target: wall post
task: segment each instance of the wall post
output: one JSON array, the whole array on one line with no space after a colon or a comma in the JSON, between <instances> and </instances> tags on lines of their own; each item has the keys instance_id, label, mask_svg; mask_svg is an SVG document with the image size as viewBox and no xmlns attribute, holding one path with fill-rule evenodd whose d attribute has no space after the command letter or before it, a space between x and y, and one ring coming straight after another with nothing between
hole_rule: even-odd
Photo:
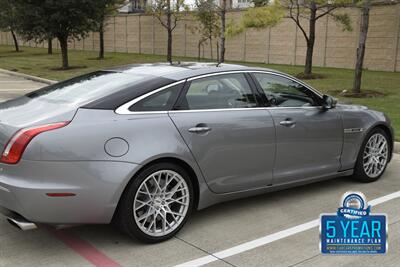
<instances>
[{"instance_id":1,"label":"wall post","mask_svg":"<svg viewBox=\"0 0 400 267\"><path fill-rule=\"evenodd\" d=\"M328 14L326 17L325 37L324 46L324 51L323 66L326 67L326 63L327 49L328 33L329 16Z\"/></svg>"},{"instance_id":2,"label":"wall post","mask_svg":"<svg viewBox=\"0 0 400 267\"><path fill-rule=\"evenodd\" d=\"M270 46L271 40L270 42L271 38L271 27L268 27L268 39L266 53L266 61L265 63L269 64L270 60Z\"/></svg>"},{"instance_id":3,"label":"wall post","mask_svg":"<svg viewBox=\"0 0 400 267\"><path fill-rule=\"evenodd\" d=\"M125 40L126 52L130 51L128 49L128 15L126 15L125 18Z\"/></svg>"},{"instance_id":4,"label":"wall post","mask_svg":"<svg viewBox=\"0 0 400 267\"><path fill-rule=\"evenodd\" d=\"M113 42L113 47L114 45L113 51L116 52L116 18L114 15L113 20L113 27L114 31L113 35L114 33Z\"/></svg>"},{"instance_id":5,"label":"wall post","mask_svg":"<svg viewBox=\"0 0 400 267\"><path fill-rule=\"evenodd\" d=\"M141 53L141 16L139 13L138 18L139 16L138 23L138 51L140 55Z\"/></svg>"},{"instance_id":6,"label":"wall post","mask_svg":"<svg viewBox=\"0 0 400 267\"><path fill-rule=\"evenodd\" d=\"M247 29L245 29L243 35L243 49L242 60L245 61L246 59L246 39Z\"/></svg>"},{"instance_id":7,"label":"wall post","mask_svg":"<svg viewBox=\"0 0 400 267\"><path fill-rule=\"evenodd\" d=\"M152 54L155 54L155 19L153 14L152 19Z\"/></svg>"},{"instance_id":8,"label":"wall post","mask_svg":"<svg viewBox=\"0 0 400 267\"><path fill-rule=\"evenodd\" d=\"M295 25L295 29L294 44L294 55L293 64L291 65L296 65L297 48L297 39L298 29L297 25Z\"/></svg>"},{"instance_id":9,"label":"wall post","mask_svg":"<svg viewBox=\"0 0 400 267\"><path fill-rule=\"evenodd\" d=\"M400 62L399 54L400 44L399 46L400 30L400 5L398 5L397 8L397 14L398 12L397 19L397 31L395 34L395 43L394 50L395 48L394 55L394 66L393 71L396 72L399 67L397 63L399 59Z\"/></svg>"}]
</instances>

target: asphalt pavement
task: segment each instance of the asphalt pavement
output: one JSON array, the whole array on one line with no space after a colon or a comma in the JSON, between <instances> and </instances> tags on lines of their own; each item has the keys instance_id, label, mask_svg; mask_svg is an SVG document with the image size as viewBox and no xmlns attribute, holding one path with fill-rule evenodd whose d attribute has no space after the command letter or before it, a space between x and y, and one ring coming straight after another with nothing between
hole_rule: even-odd
<instances>
[{"instance_id":1,"label":"asphalt pavement","mask_svg":"<svg viewBox=\"0 0 400 267\"><path fill-rule=\"evenodd\" d=\"M183 229L175 238L160 244L147 245L123 235L111 225L87 225L58 230L42 225L36 230L22 232L7 223L4 216L0 215L0 266L141 266L199 266L203 264L207 266L382 266L398 266L400 258L400 174L400 156L396 153L385 174L377 182L369 184L361 183L345 177L240 200L220 204L201 211L195 212ZM374 200L377 205L373 206L373 213L387 213L389 223L389 252L383 256L322 256L319 251L319 231L315 223L321 213L333 213L338 209L340 197L347 191L362 191L369 200ZM0 73L0 99L5 100L44 86L44 84Z\"/></svg>"},{"instance_id":2,"label":"asphalt pavement","mask_svg":"<svg viewBox=\"0 0 400 267\"><path fill-rule=\"evenodd\" d=\"M21 77L9 75L4 73L0 72L0 101L4 101L5 100L14 98L27 93L33 90L38 89L48 84L42 83L41 83L23 78Z\"/></svg>"}]
</instances>

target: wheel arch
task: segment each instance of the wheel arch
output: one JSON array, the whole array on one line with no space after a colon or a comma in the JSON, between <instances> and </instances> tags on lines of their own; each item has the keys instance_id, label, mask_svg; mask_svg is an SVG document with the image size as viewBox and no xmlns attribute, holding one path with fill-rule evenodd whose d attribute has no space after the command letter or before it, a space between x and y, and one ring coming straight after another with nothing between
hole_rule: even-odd
<instances>
[{"instance_id":1,"label":"wheel arch","mask_svg":"<svg viewBox=\"0 0 400 267\"><path fill-rule=\"evenodd\" d=\"M120 196L119 197L117 206L114 212L113 217L114 218L117 213L118 208L120 204L121 199L129 185L133 182L134 178L142 171L148 167L155 164L160 163L170 163L175 164L185 169L188 173L193 186L194 196L194 202L193 209L197 209L199 202L199 195L200 187L197 174L196 173L190 164L183 160L176 157L173 157L169 156L167 157L163 157L151 160L140 167L135 173L129 180L124 187Z\"/></svg>"},{"instance_id":2,"label":"wheel arch","mask_svg":"<svg viewBox=\"0 0 400 267\"><path fill-rule=\"evenodd\" d=\"M390 150L389 157L389 161L391 160L393 152L394 144L394 138L393 133L389 126L383 123L379 123L373 126L367 131L366 136L372 131L375 129L382 129L387 135L389 139L389 146Z\"/></svg>"}]
</instances>

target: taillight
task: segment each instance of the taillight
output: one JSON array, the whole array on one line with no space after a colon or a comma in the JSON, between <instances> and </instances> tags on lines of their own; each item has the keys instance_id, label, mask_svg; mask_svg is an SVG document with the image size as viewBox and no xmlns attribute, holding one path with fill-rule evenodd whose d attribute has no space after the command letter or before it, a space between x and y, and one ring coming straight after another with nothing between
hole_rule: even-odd
<instances>
[{"instance_id":1,"label":"taillight","mask_svg":"<svg viewBox=\"0 0 400 267\"><path fill-rule=\"evenodd\" d=\"M7 144L1 156L1 163L14 164L18 163L25 149L31 140L36 136L41 133L64 127L70 122L59 122L55 123L38 126L33 127L20 130L14 134Z\"/></svg>"}]
</instances>

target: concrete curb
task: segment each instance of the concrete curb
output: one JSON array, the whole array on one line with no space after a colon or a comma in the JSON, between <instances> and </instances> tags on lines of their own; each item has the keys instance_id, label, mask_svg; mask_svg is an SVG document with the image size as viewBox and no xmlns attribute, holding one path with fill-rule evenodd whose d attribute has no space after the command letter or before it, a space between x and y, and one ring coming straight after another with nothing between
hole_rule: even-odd
<instances>
[{"instance_id":1,"label":"concrete curb","mask_svg":"<svg viewBox=\"0 0 400 267\"><path fill-rule=\"evenodd\" d=\"M33 76L26 74L12 71L1 69L0 68L0 73L8 74L14 76L21 77L30 80L38 82L43 83L50 85L56 83L57 81L47 79L34 76Z\"/></svg>"},{"instance_id":2,"label":"concrete curb","mask_svg":"<svg viewBox=\"0 0 400 267\"><path fill-rule=\"evenodd\" d=\"M395 142L394 147L394 153L396 153L400 154L400 142Z\"/></svg>"}]
</instances>

